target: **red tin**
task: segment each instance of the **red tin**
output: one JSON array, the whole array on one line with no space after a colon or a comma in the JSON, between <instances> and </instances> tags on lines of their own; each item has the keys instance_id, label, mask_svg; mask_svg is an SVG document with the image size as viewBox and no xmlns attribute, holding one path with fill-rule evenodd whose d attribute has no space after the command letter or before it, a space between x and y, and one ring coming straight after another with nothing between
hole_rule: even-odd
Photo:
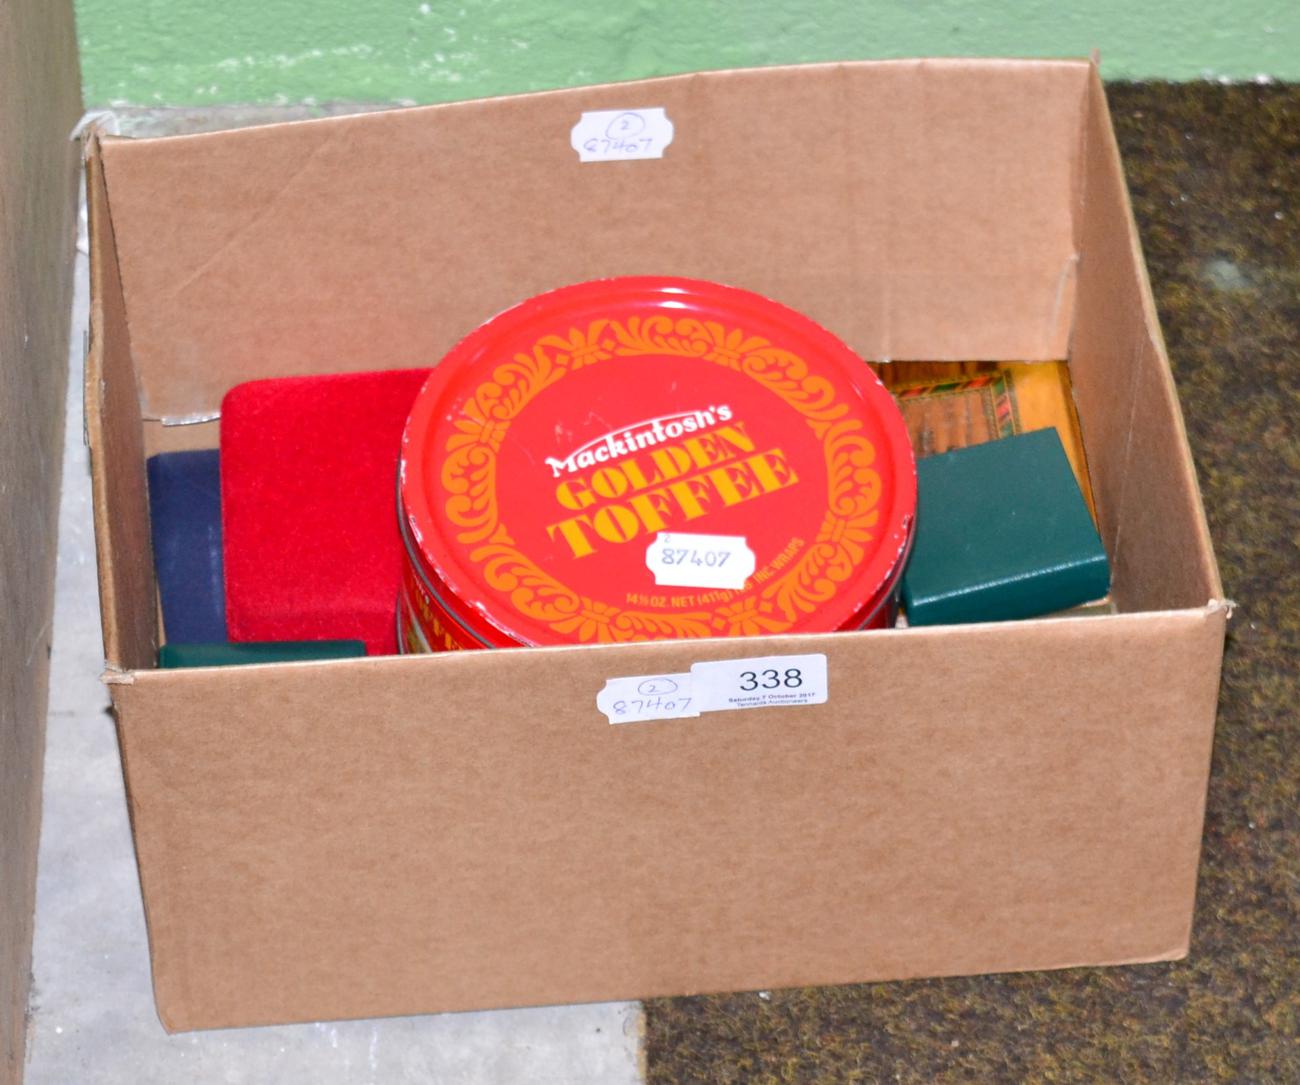
<instances>
[{"instance_id":1,"label":"red tin","mask_svg":"<svg viewBox=\"0 0 1300 1085\"><path fill-rule=\"evenodd\" d=\"M403 436L399 485L400 517L409 558L401 595L401 642L407 651L825 631L882 626L890 621L915 517L915 463L903 420L892 398L865 363L830 333L791 309L747 291L684 278L628 277L578 284L535 297L493 318L462 341L438 365L419 394Z\"/></svg>"}]
</instances>

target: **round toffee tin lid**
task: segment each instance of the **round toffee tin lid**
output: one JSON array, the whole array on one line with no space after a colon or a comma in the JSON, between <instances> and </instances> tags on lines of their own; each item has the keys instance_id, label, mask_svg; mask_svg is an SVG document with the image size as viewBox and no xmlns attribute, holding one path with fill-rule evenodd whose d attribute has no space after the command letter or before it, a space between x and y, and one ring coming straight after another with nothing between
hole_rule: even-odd
<instances>
[{"instance_id":1,"label":"round toffee tin lid","mask_svg":"<svg viewBox=\"0 0 1300 1085\"><path fill-rule=\"evenodd\" d=\"M490 320L457 345L437 366L417 398L403 437L399 485L402 527L409 558L401 599L402 643L407 650L453 647L536 645L824 631L882 624L896 594L916 511L915 465L904 422L892 398L865 363L830 333L787 307L743 290L688 279L628 277L578 284L532 298Z\"/></svg>"}]
</instances>

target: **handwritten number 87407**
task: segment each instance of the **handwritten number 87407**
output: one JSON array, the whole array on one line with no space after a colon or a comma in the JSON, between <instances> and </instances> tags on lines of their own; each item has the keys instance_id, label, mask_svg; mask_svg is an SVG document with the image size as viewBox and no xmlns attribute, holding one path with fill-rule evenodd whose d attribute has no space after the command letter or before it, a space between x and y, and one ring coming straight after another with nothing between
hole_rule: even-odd
<instances>
[{"instance_id":1,"label":"handwritten number 87407","mask_svg":"<svg viewBox=\"0 0 1300 1085\"><path fill-rule=\"evenodd\" d=\"M632 155L641 152L649 151L653 143L653 137L648 136L636 138L613 138L608 137L592 137L585 141L584 148L588 153L594 154L598 153L603 154L620 153Z\"/></svg>"},{"instance_id":2,"label":"handwritten number 87407","mask_svg":"<svg viewBox=\"0 0 1300 1085\"><path fill-rule=\"evenodd\" d=\"M724 550L706 550L702 551L690 548L664 548L662 561L663 565L684 565L703 566L713 568L721 568L731 555L730 551Z\"/></svg>"}]
</instances>

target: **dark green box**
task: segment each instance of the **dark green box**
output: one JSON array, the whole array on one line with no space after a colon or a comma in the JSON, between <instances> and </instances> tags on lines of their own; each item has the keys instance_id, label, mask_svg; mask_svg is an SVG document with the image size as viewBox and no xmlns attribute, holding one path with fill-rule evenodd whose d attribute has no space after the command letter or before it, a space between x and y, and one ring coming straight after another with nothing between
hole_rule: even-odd
<instances>
[{"instance_id":1,"label":"dark green box","mask_svg":"<svg viewBox=\"0 0 1300 1085\"><path fill-rule=\"evenodd\" d=\"M1107 557L1055 428L1049 428L923 458L918 463L918 524L913 552L903 582L903 598L909 626L1029 618L1083 604L1104 597L1110 588Z\"/></svg>"},{"instance_id":2,"label":"dark green box","mask_svg":"<svg viewBox=\"0 0 1300 1085\"><path fill-rule=\"evenodd\" d=\"M365 643L359 640L323 640L315 641L182 644L165 644L158 650L159 667L164 669L194 667L239 665L350 658L366 656Z\"/></svg>"}]
</instances>

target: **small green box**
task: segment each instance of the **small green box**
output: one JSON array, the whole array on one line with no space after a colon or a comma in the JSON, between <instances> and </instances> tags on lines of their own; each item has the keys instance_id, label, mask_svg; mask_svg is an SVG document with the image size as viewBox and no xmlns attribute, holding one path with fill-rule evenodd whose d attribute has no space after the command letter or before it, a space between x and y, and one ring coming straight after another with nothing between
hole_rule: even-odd
<instances>
[{"instance_id":1,"label":"small green box","mask_svg":"<svg viewBox=\"0 0 1300 1085\"><path fill-rule=\"evenodd\" d=\"M220 643L190 644L165 644L158 650L159 667L163 669L214 666L223 666L349 658L366 656L365 642L358 640L322 640L318 641Z\"/></svg>"},{"instance_id":2,"label":"small green box","mask_svg":"<svg viewBox=\"0 0 1300 1085\"><path fill-rule=\"evenodd\" d=\"M1049 428L927 457L918 462L918 519L914 548L902 585L909 626L1031 618L1090 602L1108 594L1110 575L1107 557L1056 430Z\"/></svg>"}]
</instances>

